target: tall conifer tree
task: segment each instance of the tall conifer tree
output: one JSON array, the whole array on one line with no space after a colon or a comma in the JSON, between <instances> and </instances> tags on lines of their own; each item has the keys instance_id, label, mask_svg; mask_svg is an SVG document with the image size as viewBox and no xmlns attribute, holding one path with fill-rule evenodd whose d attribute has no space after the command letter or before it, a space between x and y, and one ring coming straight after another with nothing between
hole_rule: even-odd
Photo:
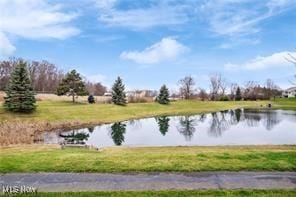
<instances>
[{"instance_id":1,"label":"tall conifer tree","mask_svg":"<svg viewBox=\"0 0 296 197\"><path fill-rule=\"evenodd\" d=\"M157 96L157 101L161 104L169 104L170 100L169 102L169 93L168 89L164 84L160 89L158 97Z\"/></svg>"},{"instance_id":2,"label":"tall conifer tree","mask_svg":"<svg viewBox=\"0 0 296 197\"><path fill-rule=\"evenodd\" d=\"M117 105L125 105L126 103L126 96L124 90L125 92L125 88L121 78L119 77L118 77L115 82L112 88L112 102Z\"/></svg>"},{"instance_id":3,"label":"tall conifer tree","mask_svg":"<svg viewBox=\"0 0 296 197\"><path fill-rule=\"evenodd\" d=\"M27 68L27 63L23 61L20 61L15 67L11 74L10 80L6 91L6 97L4 97L5 101L4 106L7 110L15 112L32 112L36 107L35 102L36 104L35 96L29 76Z\"/></svg>"}]
</instances>

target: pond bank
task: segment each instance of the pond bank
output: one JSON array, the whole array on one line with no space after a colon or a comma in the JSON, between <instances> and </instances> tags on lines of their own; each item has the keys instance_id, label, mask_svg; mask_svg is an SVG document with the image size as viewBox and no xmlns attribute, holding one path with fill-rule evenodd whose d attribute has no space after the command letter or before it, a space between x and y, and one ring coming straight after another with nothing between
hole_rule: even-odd
<instances>
[{"instance_id":1,"label":"pond bank","mask_svg":"<svg viewBox=\"0 0 296 197\"><path fill-rule=\"evenodd\" d=\"M1 106L0 109L0 146L4 146L12 144L28 144L32 143L36 132L50 131L59 129L66 130L76 128L81 128L106 123L149 117L164 115L181 115L205 113L238 108L261 108L266 105L269 101L241 101L237 102L233 101L224 102L214 101L198 101L193 100L189 101L183 101L173 102L168 106L155 103L145 103L129 104L125 107L108 104L96 104L92 105L86 104L56 101L47 101L37 102L38 106L37 111L31 114L17 114L5 112Z\"/></svg>"},{"instance_id":2,"label":"pond bank","mask_svg":"<svg viewBox=\"0 0 296 197\"><path fill-rule=\"evenodd\" d=\"M296 146L234 146L200 147L146 147L138 148L118 147L106 148L99 151L91 149L77 148L70 148L62 149L58 146L34 145L28 145L26 146L19 146L0 148L1 161L0 164L0 173L23 172L119 172L186 172L209 171L296 171Z\"/></svg>"}]
</instances>

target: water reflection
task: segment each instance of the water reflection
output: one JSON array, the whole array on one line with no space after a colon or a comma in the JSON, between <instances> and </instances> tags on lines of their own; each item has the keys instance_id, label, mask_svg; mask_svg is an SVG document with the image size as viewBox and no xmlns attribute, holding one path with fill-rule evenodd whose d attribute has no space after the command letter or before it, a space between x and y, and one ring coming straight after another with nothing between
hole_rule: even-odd
<instances>
[{"instance_id":1,"label":"water reflection","mask_svg":"<svg viewBox=\"0 0 296 197\"><path fill-rule=\"evenodd\" d=\"M291 144L291 141L296 143L296 130L296 112L277 110L268 110L262 111L238 109L234 110L227 110L219 112L190 116L182 116L172 117L164 116L139 120L133 120L124 122L120 122L77 130L72 130L67 132L63 132L57 136L44 134L43 136L46 143L52 141L58 142L62 141L73 144L87 144L103 146L107 143L109 145L115 145L119 146L123 144L128 145L197 145L201 144L205 145L218 143L219 139L227 138L230 141L225 144L258 144L254 142L262 137L261 143L267 143L271 140L271 144L280 140L285 144ZM222 144L225 142L222 139Z\"/></svg>"},{"instance_id":2,"label":"water reflection","mask_svg":"<svg viewBox=\"0 0 296 197\"><path fill-rule=\"evenodd\" d=\"M124 135L126 131L126 124L121 122L116 122L118 123L114 123L110 128L110 135L112 138L115 145L120 146L124 141Z\"/></svg>"},{"instance_id":3,"label":"water reflection","mask_svg":"<svg viewBox=\"0 0 296 197\"><path fill-rule=\"evenodd\" d=\"M166 117L167 116L163 116L161 117L157 117L156 120L158 124L160 133L164 136L165 136L166 132L167 133L169 129L169 124L170 118Z\"/></svg>"},{"instance_id":4,"label":"water reflection","mask_svg":"<svg viewBox=\"0 0 296 197\"><path fill-rule=\"evenodd\" d=\"M93 127L89 127L87 128L89 133L93 133L93 132L95 128Z\"/></svg>"},{"instance_id":5,"label":"water reflection","mask_svg":"<svg viewBox=\"0 0 296 197\"><path fill-rule=\"evenodd\" d=\"M268 130L272 130L280 121L280 120L277 113L269 112L271 113L266 113L266 116L263 122L263 125L264 123L266 129Z\"/></svg>"},{"instance_id":6,"label":"water reflection","mask_svg":"<svg viewBox=\"0 0 296 197\"><path fill-rule=\"evenodd\" d=\"M128 124L132 126L133 126L134 129L141 129L142 125L140 120L135 120L137 119L128 121Z\"/></svg>"},{"instance_id":7,"label":"water reflection","mask_svg":"<svg viewBox=\"0 0 296 197\"><path fill-rule=\"evenodd\" d=\"M196 131L196 127L195 127L197 123L195 118L192 116L183 116L185 117L180 117L179 122L179 126L177 126L178 131L185 137L185 140L190 141L193 136L194 132Z\"/></svg>"},{"instance_id":8,"label":"water reflection","mask_svg":"<svg viewBox=\"0 0 296 197\"><path fill-rule=\"evenodd\" d=\"M59 134L59 136L63 138L64 140L64 144L85 144L86 140L89 138L89 134L79 130L75 130L75 129L69 132Z\"/></svg>"},{"instance_id":9,"label":"water reflection","mask_svg":"<svg viewBox=\"0 0 296 197\"><path fill-rule=\"evenodd\" d=\"M211 123L209 129L208 128L209 135L216 137L218 137L222 135L222 133L228 129L229 129L230 125L230 121L226 119L226 111L222 111L219 113L211 113L212 118L211 119Z\"/></svg>"}]
</instances>

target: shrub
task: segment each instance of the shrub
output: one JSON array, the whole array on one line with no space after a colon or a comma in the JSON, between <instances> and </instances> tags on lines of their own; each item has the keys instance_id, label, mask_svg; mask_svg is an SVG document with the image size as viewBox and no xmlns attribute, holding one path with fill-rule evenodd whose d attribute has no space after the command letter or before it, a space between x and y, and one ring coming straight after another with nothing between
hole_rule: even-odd
<instances>
[{"instance_id":1,"label":"shrub","mask_svg":"<svg viewBox=\"0 0 296 197\"><path fill-rule=\"evenodd\" d=\"M95 99L93 95L89 95L88 98L88 102L91 104L95 103Z\"/></svg>"},{"instance_id":2,"label":"shrub","mask_svg":"<svg viewBox=\"0 0 296 197\"><path fill-rule=\"evenodd\" d=\"M222 101L229 101L230 100L228 96L224 95L222 96L221 96L219 100Z\"/></svg>"}]
</instances>

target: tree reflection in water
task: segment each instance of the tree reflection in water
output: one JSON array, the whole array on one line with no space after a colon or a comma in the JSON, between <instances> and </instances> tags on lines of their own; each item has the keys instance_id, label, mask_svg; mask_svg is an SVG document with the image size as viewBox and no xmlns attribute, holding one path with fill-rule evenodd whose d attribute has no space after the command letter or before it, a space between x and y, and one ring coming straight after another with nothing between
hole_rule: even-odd
<instances>
[{"instance_id":1,"label":"tree reflection in water","mask_svg":"<svg viewBox=\"0 0 296 197\"><path fill-rule=\"evenodd\" d=\"M266 113L266 116L263 122L263 124L267 130L272 130L274 127L276 125L281 122L280 121L280 120L278 116L277 112L272 112L270 111Z\"/></svg>"},{"instance_id":2,"label":"tree reflection in water","mask_svg":"<svg viewBox=\"0 0 296 197\"><path fill-rule=\"evenodd\" d=\"M252 127L258 127L260 122L262 118L262 115L257 112L248 110L244 110L244 116L247 126Z\"/></svg>"},{"instance_id":3,"label":"tree reflection in water","mask_svg":"<svg viewBox=\"0 0 296 197\"><path fill-rule=\"evenodd\" d=\"M229 121L231 125L235 125L239 123L241 121L241 117L242 111L241 109L234 109L236 110L231 110L229 111L230 115L230 121Z\"/></svg>"},{"instance_id":4,"label":"tree reflection in water","mask_svg":"<svg viewBox=\"0 0 296 197\"><path fill-rule=\"evenodd\" d=\"M141 121L140 120L132 119L134 120L129 120L128 123L129 125L133 126L134 129L140 130L142 127Z\"/></svg>"},{"instance_id":5,"label":"tree reflection in water","mask_svg":"<svg viewBox=\"0 0 296 197\"><path fill-rule=\"evenodd\" d=\"M211 113L212 117L209 129L208 131L211 136L217 137L221 136L224 131L230 128L230 123L226 118L226 114L227 116L228 111L221 111L220 113L214 112L216 113Z\"/></svg>"},{"instance_id":6,"label":"tree reflection in water","mask_svg":"<svg viewBox=\"0 0 296 197\"><path fill-rule=\"evenodd\" d=\"M89 133L93 133L94 129L94 127L89 127L87 128Z\"/></svg>"},{"instance_id":7,"label":"tree reflection in water","mask_svg":"<svg viewBox=\"0 0 296 197\"><path fill-rule=\"evenodd\" d=\"M59 136L63 138L65 143L68 144L85 144L85 140L86 142L89 137L89 134L79 130L75 130L75 129L71 131L66 133L61 133Z\"/></svg>"},{"instance_id":8,"label":"tree reflection in water","mask_svg":"<svg viewBox=\"0 0 296 197\"><path fill-rule=\"evenodd\" d=\"M110 128L110 134L112 138L115 145L120 146L124 141L124 135L126 131L126 124L125 124L121 122L116 122L118 123L114 123Z\"/></svg>"},{"instance_id":9,"label":"tree reflection in water","mask_svg":"<svg viewBox=\"0 0 296 197\"><path fill-rule=\"evenodd\" d=\"M185 117L181 117L179 121L179 126L177 128L178 131L184 136L186 141L190 141L193 136L193 135L196 130L195 125L196 127L196 119L189 116L183 116Z\"/></svg>"},{"instance_id":10,"label":"tree reflection in water","mask_svg":"<svg viewBox=\"0 0 296 197\"><path fill-rule=\"evenodd\" d=\"M158 124L160 133L164 136L166 136L164 135L168 132L169 126L169 124L170 118L166 117L167 116L163 116L161 117L157 117L156 120Z\"/></svg>"}]
</instances>

